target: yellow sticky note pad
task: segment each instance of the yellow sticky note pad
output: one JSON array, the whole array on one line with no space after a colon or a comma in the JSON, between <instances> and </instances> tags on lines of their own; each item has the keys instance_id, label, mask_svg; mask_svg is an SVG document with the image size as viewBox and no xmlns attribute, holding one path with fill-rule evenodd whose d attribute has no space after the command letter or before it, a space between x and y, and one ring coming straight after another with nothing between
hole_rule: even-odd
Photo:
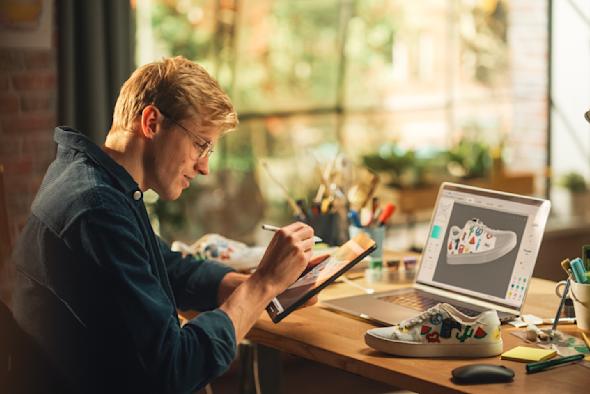
<instances>
[{"instance_id":1,"label":"yellow sticky note pad","mask_svg":"<svg viewBox=\"0 0 590 394\"><path fill-rule=\"evenodd\" d=\"M550 359L556 355L556 350L536 348L522 346L518 346L508 351L504 352L501 356L501 359L523 362L532 362Z\"/></svg>"}]
</instances>

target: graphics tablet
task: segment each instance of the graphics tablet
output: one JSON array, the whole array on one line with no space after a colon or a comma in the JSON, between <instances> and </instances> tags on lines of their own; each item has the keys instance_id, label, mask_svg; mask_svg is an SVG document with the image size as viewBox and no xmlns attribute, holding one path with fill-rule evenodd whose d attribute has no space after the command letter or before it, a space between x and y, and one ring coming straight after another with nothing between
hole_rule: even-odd
<instances>
[{"instance_id":1,"label":"graphics tablet","mask_svg":"<svg viewBox=\"0 0 590 394\"><path fill-rule=\"evenodd\" d=\"M336 250L325 260L309 270L304 272L300 278L282 293L272 300L266 309L274 323L278 323L280 321L298 307L302 305L329 284L372 252L376 247L375 243L369 236L364 233L360 233Z\"/></svg>"}]
</instances>

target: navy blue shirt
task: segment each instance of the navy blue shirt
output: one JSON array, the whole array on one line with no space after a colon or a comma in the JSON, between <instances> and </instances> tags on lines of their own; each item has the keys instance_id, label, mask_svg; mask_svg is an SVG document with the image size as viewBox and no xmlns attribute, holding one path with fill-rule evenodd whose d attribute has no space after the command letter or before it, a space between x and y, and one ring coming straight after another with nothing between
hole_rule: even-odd
<instances>
[{"instance_id":1,"label":"navy blue shirt","mask_svg":"<svg viewBox=\"0 0 590 394\"><path fill-rule=\"evenodd\" d=\"M31 214L17 244L13 257L17 271L13 300L13 310L16 320L38 343L75 392L101 392L184 393L196 390L226 370L237 352L234 327L228 316L217 308L217 295L220 281L230 268L208 261L199 261L172 251L152 230L139 188L128 172L82 134L70 128L56 128L57 157L48 170L31 208ZM181 328L176 308L204 311Z\"/></svg>"}]
</instances>

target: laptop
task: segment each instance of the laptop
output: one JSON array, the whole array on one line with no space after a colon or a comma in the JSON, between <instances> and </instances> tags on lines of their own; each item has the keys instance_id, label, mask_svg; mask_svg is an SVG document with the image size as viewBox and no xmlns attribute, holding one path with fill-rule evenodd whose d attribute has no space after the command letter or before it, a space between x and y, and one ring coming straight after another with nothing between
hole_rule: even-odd
<instances>
[{"instance_id":1,"label":"laptop","mask_svg":"<svg viewBox=\"0 0 590 394\"><path fill-rule=\"evenodd\" d=\"M496 309L502 323L519 316L524 303L542 239L550 208L550 201L541 199L450 183L443 183L440 188L415 282L408 288L323 301L322 306L387 325L397 324L441 302L449 303L468 315L476 315L485 310Z\"/></svg>"}]
</instances>

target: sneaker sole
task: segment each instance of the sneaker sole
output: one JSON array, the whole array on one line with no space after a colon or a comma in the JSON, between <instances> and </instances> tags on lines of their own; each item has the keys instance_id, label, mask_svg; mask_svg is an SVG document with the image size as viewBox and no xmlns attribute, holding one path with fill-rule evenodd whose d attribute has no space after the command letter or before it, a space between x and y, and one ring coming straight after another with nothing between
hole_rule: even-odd
<instances>
[{"instance_id":1,"label":"sneaker sole","mask_svg":"<svg viewBox=\"0 0 590 394\"><path fill-rule=\"evenodd\" d=\"M464 358L492 357L501 354L503 350L503 344L501 341L496 343L478 344L469 343L464 345L458 344L429 344L402 342L393 341L373 336L369 334L365 334L365 343L372 348L387 353L394 355L412 357L441 357Z\"/></svg>"}]
</instances>

